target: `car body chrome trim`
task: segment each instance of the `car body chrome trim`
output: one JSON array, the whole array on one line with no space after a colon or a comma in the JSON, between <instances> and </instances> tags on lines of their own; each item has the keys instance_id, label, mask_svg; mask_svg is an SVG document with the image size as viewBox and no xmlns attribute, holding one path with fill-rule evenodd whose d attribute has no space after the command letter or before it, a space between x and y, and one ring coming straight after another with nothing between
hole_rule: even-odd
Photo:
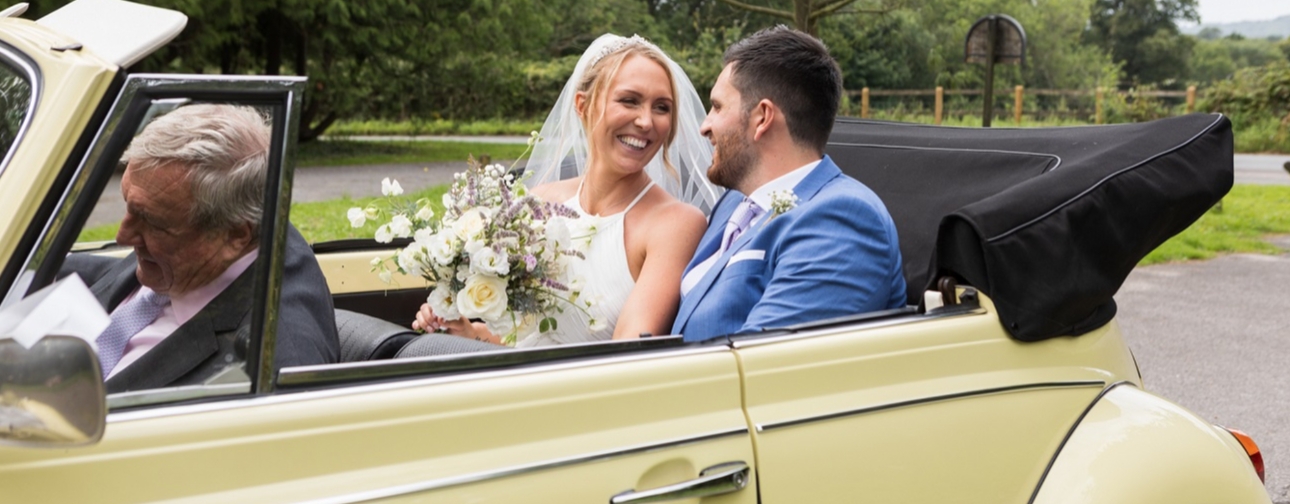
<instances>
[{"instance_id":1,"label":"car body chrome trim","mask_svg":"<svg viewBox=\"0 0 1290 504\"><path fill-rule=\"evenodd\" d=\"M208 403L168 406L145 410L109 413L107 419L108 423L124 422L218 411L258 407L371 393L466 381L524 375L537 373L659 359L710 353L730 352L730 348L722 344L696 347L688 346L673 350L572 361L563 361L518 368L470 372L416 379L382 382L337 388L332 388L266 395Z\"/></svg>"},{"instance_id":2,"label":"car body chrome trim","mask_svg":"<svg viewBox=\"0 0 1290 504\"><path fill-rule=\"evenodd\" d=\"M309 504L344 504L368 501L439 489L563 467L577 464L604 460L665 449L734 436L746 435L749 430L745 427L731 429L659 442L640 445L514 466L496 470L479 472L458 476L431 480L333 497L303 501Z\"/></svg>"},{"instance_id":3,"label":"car body chrome trim","mask_svg":"<svg viewBox=\"0 0 1290 504\"><path fill-rule=\"evenodd\" d=\"M567 358L587 357L628 352L679 348L682 344L680 335L620 341L602 341L532 348L520 350L500 347L496 350L465 354L457 354L321 365L301 366L281 370L278 375L277 385L284 388L345 382L365 381L427 375L431 373L455 372L529 364Z\"/></svg>"},{"instance_id":4,"label":"car body chrome trim","mask_svg":"<svg viewBox=\"0 0 1290 504\"><path fill-rule=\"evenodd\" d=\"M1104 387L1107 382L1099 380L1076 380L1070 381L1033 383L998 387L954 393L937 395L858 408L763 424L756 424L755 428L758 433L810 423L898 408L975 396L1003 393L1025 390L1060 388Z\"/></svg>"},{"instance_id":5,"label":"car body chrome trim","mask_svg":"<svg viewBox=\"0 0 1290 504\"><path fill-rule=\"evenodd\" d=\"M985 314L989 311L979 306L965 306L963 307L948 307L935 310L931 313L923 314L915 313L899 314L890 318L883 318L847 325L827 326L812 330L809 326L786 333L787 329L769 329L764 333L747 333L731 336L731 345L735 350L800 339L888 327L948 318ZM823 326L829 321L818 323Z\"/></svg>"},{"instance_id":6,"label":"car body chrome trim","mask_svg":"<svg viewBox=\"0 0 1290 504\"><path fill-rule=\"evenodd\" d=\"M215 385L196 385L134 391L112 394L107 396L107 404L109 409L129 407L193 399L222 396L246 394L250 392L250 382Z\"/></svg>"},{"instance_id":7,"label":"car body chrome trim","mask_svg":"<svg viewBox=\"0 0 1290 504\"><path fill-rule=\"evenodd\" d=\"M14 139L0 162L0 175L3 174L17 149L25 137L43 95L43 79L38 66L26 55L6 43L0 42L0 54L7 63L27 76L30 93L26 114L18 129Z\"/></svg>"}]
</instances>

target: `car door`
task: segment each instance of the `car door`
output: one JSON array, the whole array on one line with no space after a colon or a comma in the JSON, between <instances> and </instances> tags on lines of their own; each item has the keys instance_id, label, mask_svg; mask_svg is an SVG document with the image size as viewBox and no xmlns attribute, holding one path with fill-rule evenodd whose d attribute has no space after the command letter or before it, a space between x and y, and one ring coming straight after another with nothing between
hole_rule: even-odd
<instances>
[{"instance_id":1,"label":"car door","mask_svg":"<svg viewBox=\"0 0 1290 504\"><path fill-rule=\"evenodd\" d=\"M1113 325L1077 338L1051 340L1037 344L1013 342L1004 334L987 298L976 302L923 314L908 312L800 327L773 335L735 337L733 342L745 373L747 409L758 455L759 488L763 502L1027 502L1054 454L1073 425L1107 383L1137 375Z\"/></svg>"},{"instance_id":2,"label":"car door","mask_svg":"<svg viewBox=\"0 0 1290 504\"><path fill-rule=\"evenodd\" d=\"M26 224L38 238L12 256L6 268L21 271L23 282L5 286L16 299L53 282L60 263L110 194L112 172L130 139L150 118L187 103L214 102L255 106L270 118L273 131L261 258L254 299L255 316L243 375L232 374L198 385L111 394L104 436L94 445L54 450L0 444L0 500L7 502L356 502L360 501L533 502L631 502L663 495L705 502L756 502L752 444L743 412L737 360L727 345L683 345L679 337L534 350L274 369L262 355L272 355L290 199L293 148L304 79L283 77L133 75L118 79L119 93L99 123L89 123L84 157L63 167L66 183L47 219L33 218Z\"/></svg>"}]
</instances>

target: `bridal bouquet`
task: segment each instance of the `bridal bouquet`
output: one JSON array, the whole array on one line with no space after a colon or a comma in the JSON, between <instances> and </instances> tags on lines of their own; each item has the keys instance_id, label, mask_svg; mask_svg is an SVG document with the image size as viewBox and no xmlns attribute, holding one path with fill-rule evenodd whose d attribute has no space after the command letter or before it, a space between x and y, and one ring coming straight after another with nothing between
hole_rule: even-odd
<instances>
[{"instance_id":1,"label":"bridal bouquet","mask_svg":"<svg viewBox=\"0 0 1290 504\"><path fill-rule=\"evenodd\" d=\"M557 329L552 314L571 308L585 310L591 306L588 300L579 299L581 279L569 277L569 262L584 258L579 246L591 229L578 213L561 204L545 202L530 195L522 180L517 180L506 167L496 164L484 165L471 158L467 171L455 174L453 184L443 196L443 215L437 218L426 198L413 203L395 199L403 192L397 181L382 180L388 208L350 208L348 217L354 227L363 227L367 220L389 215L389 221L376 228L375 240L388 244L395 238L413 238L412 242L389 258L376 257L371 264L385 282L391 282L391 265L400 273L422 277L434 285L427 301L438 316L448 319L463 317L482 320L506 344L514 345L518 336L531 334L535 327L542 332Z\"/></svg>"}]
</instances>

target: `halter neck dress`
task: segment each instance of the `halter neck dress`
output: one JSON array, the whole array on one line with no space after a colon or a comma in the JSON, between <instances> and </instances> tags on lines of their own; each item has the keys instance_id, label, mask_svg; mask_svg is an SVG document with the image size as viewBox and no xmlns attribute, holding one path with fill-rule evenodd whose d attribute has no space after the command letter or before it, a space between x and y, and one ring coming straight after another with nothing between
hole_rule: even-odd
<instances>
[{"instance_id":1,"label":"halter neck dress","mask_svg":"<svg viewBox=\"0 0 1290 504\"><path fill-rule=\"evenodd\" d=\"M563 203L577 212L580 216L598 221L595 234L591 236L589 244L585 251L585 259L569 261L570 278L582 278L583 290L580 299L596 300L595 305L585 311L569 306L562 312L553 315L557 322L557 329L545 333L535 332L519 339L516 347L521 348L611 340L619 314L635 283L627 261L624 239L624 218L654 185L652 181L620 212L605 217L588 214L580 205L581 181L575 195ZM591 329L591 317L605 326L596 331Z\"/></svg>"}]
</instances>

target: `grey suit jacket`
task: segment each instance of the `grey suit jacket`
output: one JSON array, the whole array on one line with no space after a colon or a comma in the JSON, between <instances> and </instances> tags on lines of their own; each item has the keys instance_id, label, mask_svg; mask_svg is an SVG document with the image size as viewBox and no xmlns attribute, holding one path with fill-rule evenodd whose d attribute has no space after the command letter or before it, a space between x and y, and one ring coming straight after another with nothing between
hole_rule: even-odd
<instances>
[{"instance_id":1,"label":"grey suit jacket","mask_svg":"<svg viewBox=\"0 0 1290 504\"><path fill-rule=\"evenodd\" d=\"M244 361L250 341L252 308L254 301L253 283L256 268L252 267L241 275L201 311L139 359L106 381L108 393L172 386L200 384L229 365ZM274 362L275 368L338 362L339 345L332 301L325 279L309 246L294 227L289 227ZM79 274L106 310L111 311L140 285L135 274L136 260L133 254L121 260L86 254L73 254L66 259L59 276L75 273Z\"/></svg>"}]
</instances>

